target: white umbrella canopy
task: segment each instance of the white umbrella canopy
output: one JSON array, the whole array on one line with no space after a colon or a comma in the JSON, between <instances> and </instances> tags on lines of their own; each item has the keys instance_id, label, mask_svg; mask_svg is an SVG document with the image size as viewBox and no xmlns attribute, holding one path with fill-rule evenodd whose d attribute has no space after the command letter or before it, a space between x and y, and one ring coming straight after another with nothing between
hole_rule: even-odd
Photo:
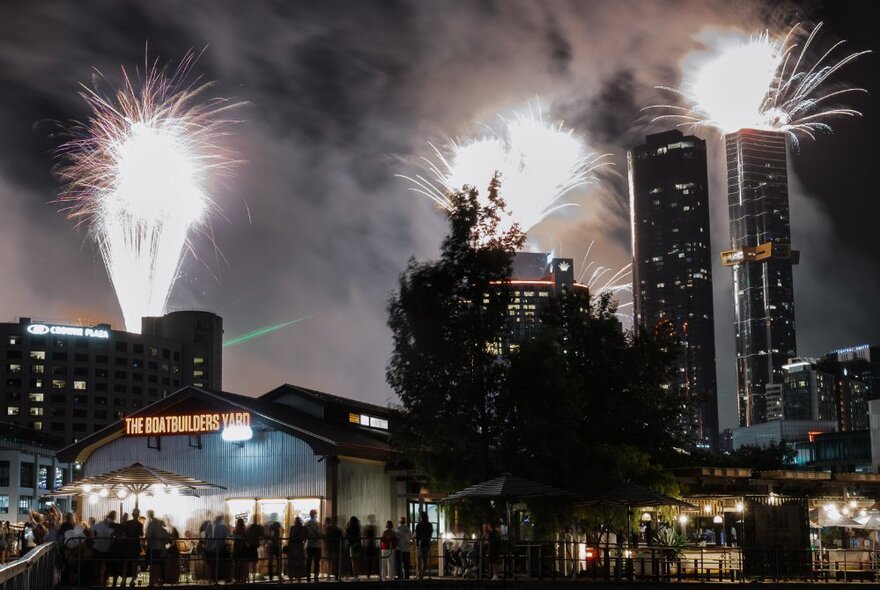
<instances>
[{"instance_id":1,"label":"white umbrella canopy","mask_svg":"<svg viewBox=\"0 0 880 590\"><path fill-rule=\"evenodd\" d=\"M863 516L858 516L853 519L859 525L858 528L861 528L875 531L880 530L880 510L872 510Z\"/></svg>"}]
</instances>

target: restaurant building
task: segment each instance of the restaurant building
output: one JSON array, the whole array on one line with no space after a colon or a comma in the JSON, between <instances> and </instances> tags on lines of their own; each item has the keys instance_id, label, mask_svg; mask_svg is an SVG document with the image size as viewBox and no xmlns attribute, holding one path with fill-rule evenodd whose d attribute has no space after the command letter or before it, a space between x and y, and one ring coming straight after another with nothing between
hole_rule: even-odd
<instances>
[{"instance_id":1,"label":"restaurant building","mask_svg":"<svg viewBox=\"0 0 880 590\"><path fill-rule=\"evenodd\" d=\"M111 509L130 513L137 501L142 512L150 508L181 531L196 531L202 522L222 513L231 523L240 516L250 523L256 515L263 524L278 520L286 530L295 517L316 509L322 517L334 517L342 526L353 514L365 525L373 522L378 526L413 511L419 500L407 494L406 482L387 467L393 455L387 436L394 413L386 408L286 384L258 398L188 386L61 450L59 457L82 464L82 477L91 477L138 464L221 486L191 495L192 490L154 485L137 495L109 486L97 486L81 492L78 510L83 518L100 517Z\"/></svg>"}]
</instances>

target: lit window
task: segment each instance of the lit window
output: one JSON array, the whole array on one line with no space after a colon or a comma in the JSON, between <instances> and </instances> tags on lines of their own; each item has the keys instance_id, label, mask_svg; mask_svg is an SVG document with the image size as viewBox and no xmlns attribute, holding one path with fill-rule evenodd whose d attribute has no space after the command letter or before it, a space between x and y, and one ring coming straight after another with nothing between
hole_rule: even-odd
<instances>
[{"instance_id":1,"label":"lit window","mask_svg":"<svg viewBox=\"0 0 880 590\"><path fill-rule=\"evenodd\" d=\"M41 407L33 407L29 408L29 415L32 416L42 416L43 414L43 408Z\"/></svg>"},{"instance_id":2,"label":"lit window","mask_svg":"<svg viewBox=\"0 0 880 590\"><path fill-rule=\"evenodd\" d=\"M18 416L19 414L19 407L17 406L8 406L7 409L7 415L10 416Z\"/></svg>"},{"instance_id":3,"label":"lit window","mask_svg":"<svg viewBox=\"0 0 880 590\"><path fill-rule=\"evenodd\" d=\"M14 346L18 344L19 338L18 336L10 336L8 341L9 345Z\"/></svg>"},{"instance_id":4,"label":"lit window","mask_svg":"<svg viewBox=\"0 0 880 590\"><path fill-rule=\"evenodd\" d=\"M32 507L33 497L29 496L20 496L18 506L19 510L19 514L29 514Z\"/></svg>"},{"instance_id":5,"label":"lit window","mask_svg":"<svg viewBox=\"0 0 880 590\"><path fill-rule=\"evenodd\" d=\"M35 430L42 430L43 426L43 425L42 421L31 422L31 428Z\"/></svg>"},{"instance_id":6,"label":"lit window","mask_svg":"<svg viewBox=\"0 0 880 590\"><path fill-rule=\"evenodd\" d=\"M157 357L158 355L158 348L152 346L148 348L149 356L153 357Z\"/></svg>"},{"instance_id":7,"label":"lit window","mask_svg":"<svg viewBox=\"0 0 880 590\"><path fill-rule=\"evenodd\" d=\"M9 373L13 374L17 374L21 372L21 364L9 364L7 369Z\"/></svg>"},{"instance_id":8,"label":"lit window","mask_svg":"<svg viewBox=\"0 0 880 590\"><path fill-rule=\"evenodd\" d=\"M29 400L30 402L41 403L44 401L44 394L42 393L29 393Z\"/></svg>"},{"instance_id":9,"label":"lit window","mask_svg":"<svg viewBox=\"0 0 880 590\"><path fill-rule=\"evenodd\" d=\"M193 372L193 376L194 378L203 377L204 375L204 371L202 370L194 370Z\"/></svg>"},{"instance_id":10,"label":"lit window","mask_svg":"<svg viewBox=\"0 0 880 590\"><path fill-rule=\"evenodd\" d=\"M66 381L64 380L52 380L52 388L55 389L62 389L66 387Z\"/></svg>"},{"instance_id":11,"label":"lit window","mask_svg":"<svg viewBox=\"0 0 880 590\"><path fill-rule=\"evenodd\" d=\"M5 495L0 495L0 514L9 514L9 495L3 494Z\"/></svg>"},{"instance_id":12,"label":"lit window","mask_svg":"<svg viewBox=\"0 0 880 590\"><path fill-rule=\"evenodd\" d=\"M202 365L204 365L205 361L203 357L194 357L193 362L193 364L197 366Z\"/></svg>"},{"instance_id":13,"label":"lit window","mask_svg":"<svg viewBox=\"0 0 880 590\"><path fill-rule=\"evenodd\" d=\"M31 373L34 374L44 374L44 365L40 364L34 364L36 365L31 365Z\"/></svg>"},{"instance_id":14,"label":"lit window","mask_svg":"<svg viewBox=\"0 0 880 590\"><path fill-rule=\"evenodd\" d=\"M46 355L45 351L40 351L34 350L29 353L30 357L30 359L37 360L45 360L46 356Z\"/></svg>"},{"instance_id":15,"label":"lit window","mask_svg":"<svg viewBox=\"0 0 880 590\"><path fill-rule=\"evenodd\" d=\"M73 384L73 388L77 390L85 390L86 388L86 381L74 381Z\"/></svg>"}]
</instances>

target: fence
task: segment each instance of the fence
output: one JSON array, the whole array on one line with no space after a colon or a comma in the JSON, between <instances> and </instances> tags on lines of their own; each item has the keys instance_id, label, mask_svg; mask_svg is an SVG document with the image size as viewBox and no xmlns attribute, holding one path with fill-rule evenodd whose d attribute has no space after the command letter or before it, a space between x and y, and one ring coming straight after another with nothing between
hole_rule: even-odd
<instances>
[{"instance_id":1,"label":"fence","mask_svg":"<svg viewBox=\"0 0 880 590\"><path fill-rule=\"evenodd\" d=\"M56 544L49 543L36 547L21 558L0 566L0 590L53 590L55 583Z\"/></svg>"},{"instance_id":2,"label":"fence","mask_svg":"<svg viewBox=\"0 0 880 590\"><path fill-rule=\"evenodd\" d=\"M126 554L125 539L115 541L107 553L96 552L94 540L76 538L67 540L59 560L61 583L76 586L103 586L117 578L142 585L209 582L264 583L307 579L317 564L319 578L332 580L416 578L420 576L471 579L570 579L668 582L689 581L742 582L757 580L794 581L877 581L880 568L880 552L836 549L791 551L774 548L691 547L678 554L664 547L623 548L568 542L541 544L500 542L491 549L479 539L447 539L433 541L422 564L415 543L407 551L380 549L378 539L364 539L353 548L343 540L322 540L320 550L310 552L302 543L291 543L282 538L277 542L261 540L257 547L248 546L245 539L179 539L160 550L146 551L141 540L134 540ZM748 561L759 574L743 575ZM40 590L37 586L19 587Z\"/></svg>"}]
</instances>

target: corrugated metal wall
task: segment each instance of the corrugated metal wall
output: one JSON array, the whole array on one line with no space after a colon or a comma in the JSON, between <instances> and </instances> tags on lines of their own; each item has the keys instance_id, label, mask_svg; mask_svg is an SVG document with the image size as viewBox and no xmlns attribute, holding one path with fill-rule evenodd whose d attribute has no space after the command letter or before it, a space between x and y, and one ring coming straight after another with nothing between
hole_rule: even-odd
<instances>
[{"instance_id":1,"label":"corrugated metal wall","mask_svg":"<svg viewBox=\"0 0 880 590\"><path fill-rule=\"evenodd\" d=\"M84 476L95 475L128 466L135 462L225 486L227 490L207 491L198 498L167 496L142 498L140 505L143 514L147 509L155 509L158 516L167 516L183 535L186 529L197 531L199 523L214 514L225 513L225 499L234 497L269 498L323 498L325 494L325 462L320 462L306 443L282 432L255 429L253 438L240 446L222 440L219 434L201 435L202 449L191 447L189 436L167 436L161 438L161 450L148 448L148 437L122 437L95 451L84 464ZM93 504L86 501L83 508L84 517L94 516L99 519L110 509L129 511L134 507L134 498L126 498L124 502L108 498Z\"/></svg>"},{"instance_id":2,"label":"corrugated metal wall","mask_svg":"<svg viewBox=\"0 0 880 590\"><path fill-rule=\"evenodd\" d=\"M372 514L381 532L387 520L395 520L401 515L395 514L392 502L392 480L385 472L383 464L347 460L342 457L338 466L338 484L337 507L338 522L343 528L351 515L357 516L363 527L367 522Z\"/></svg>"}]
</instances>

